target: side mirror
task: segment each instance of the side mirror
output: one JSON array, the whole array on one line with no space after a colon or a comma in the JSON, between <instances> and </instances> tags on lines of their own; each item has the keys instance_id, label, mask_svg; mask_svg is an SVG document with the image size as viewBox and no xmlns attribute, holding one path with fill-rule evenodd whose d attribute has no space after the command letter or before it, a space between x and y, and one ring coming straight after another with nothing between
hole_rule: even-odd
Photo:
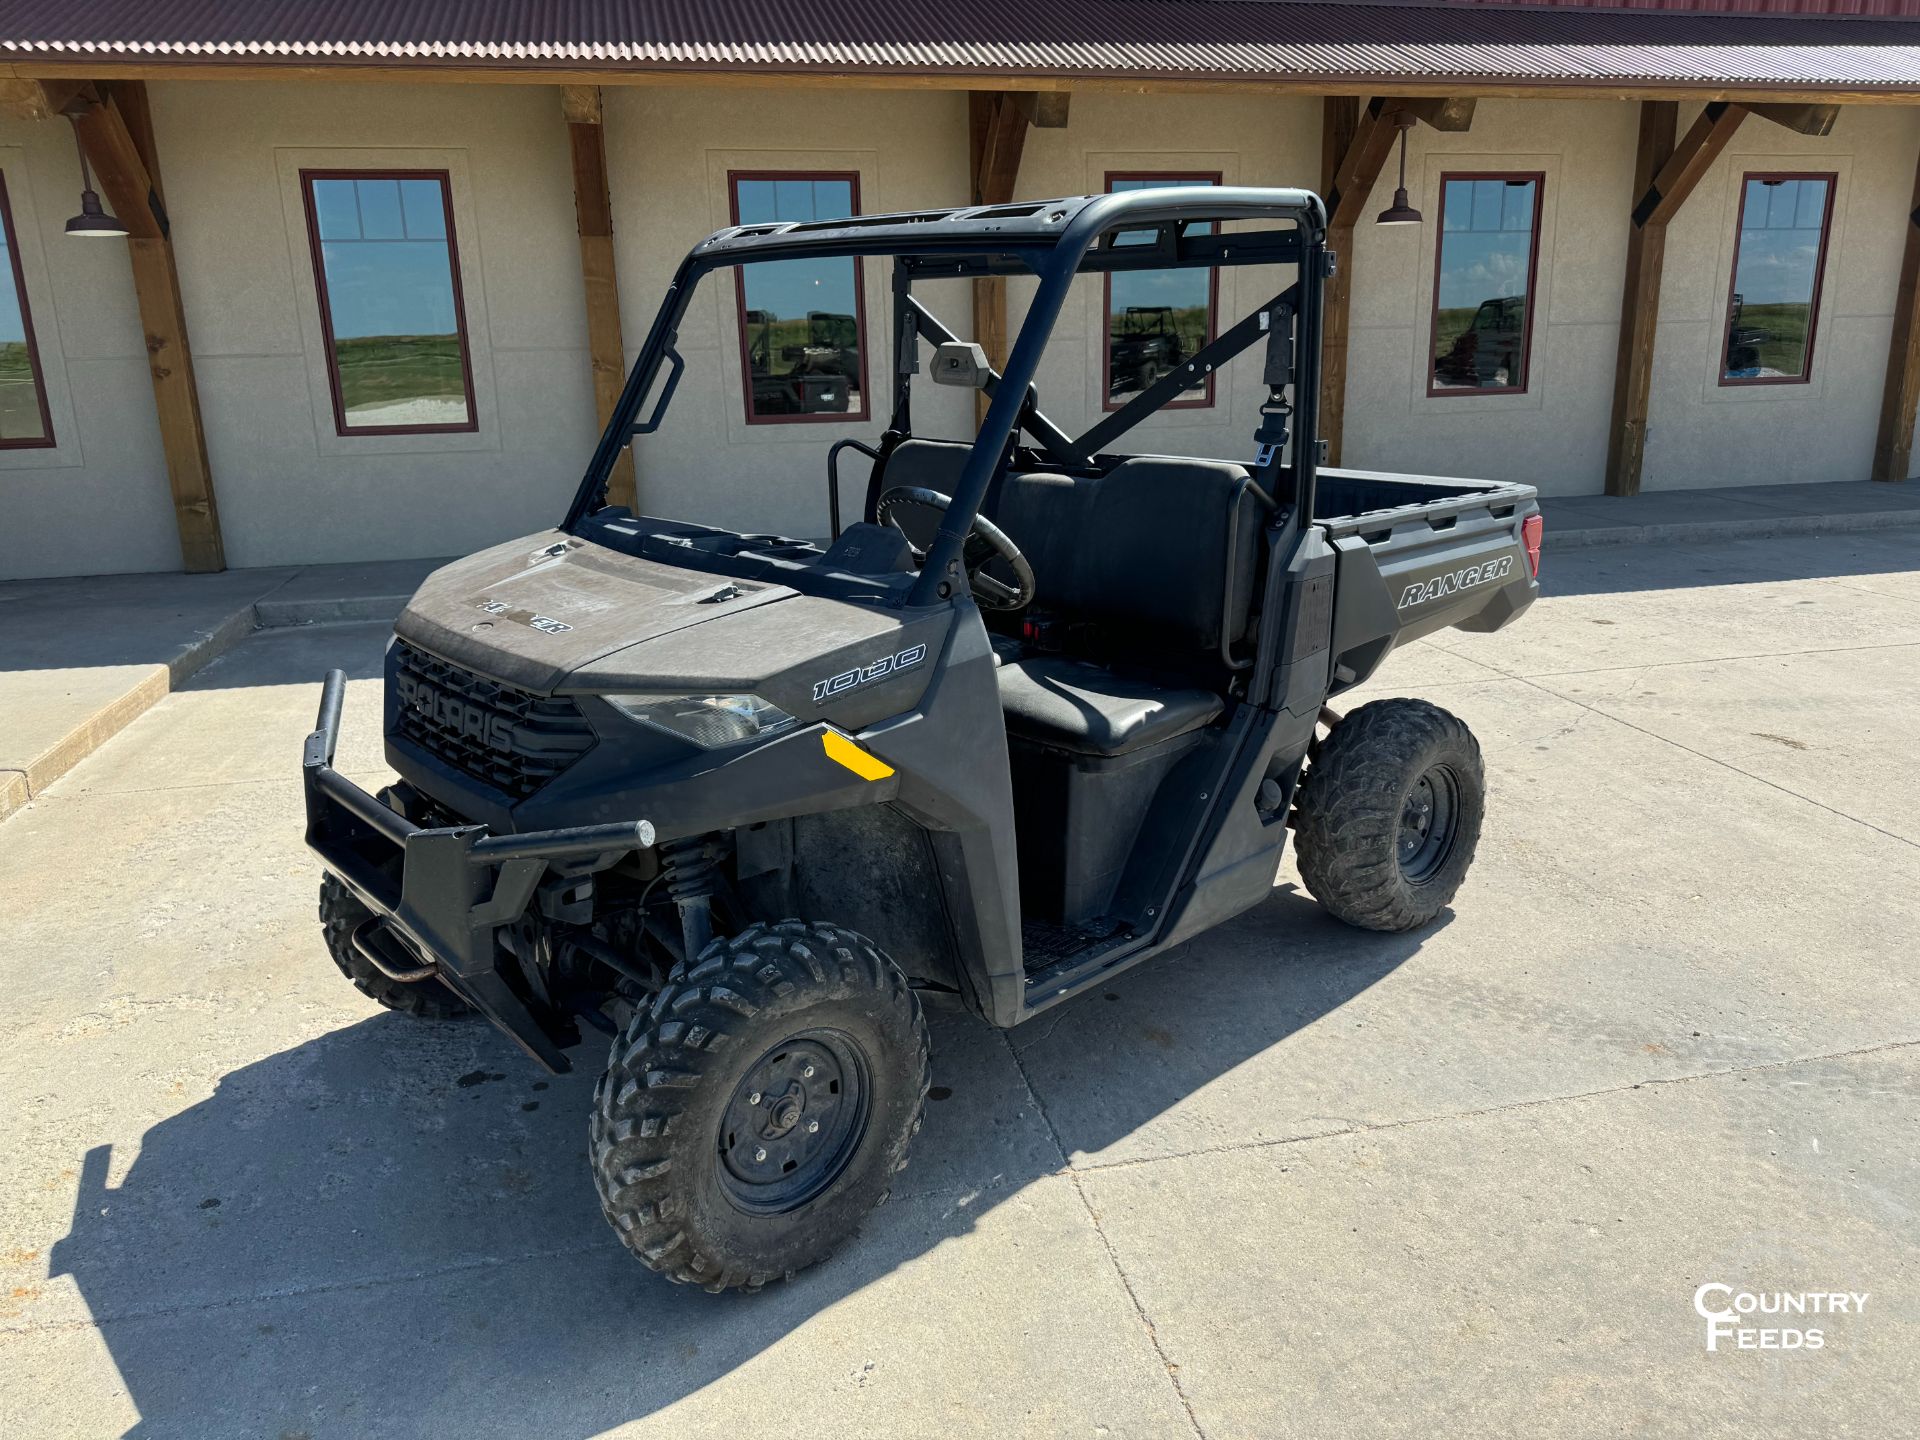
<instances>
[{"instance_id":1,"label":"side mirror","mask_svg":"<svg viewBox=\"0 0 1920 1440\"><path fill-rule=\"evenodd\" d=\"M975 389L984 388L992 371L983 348L978 343L953 341L937 345L932 365L931 378L936 384Z\"/></svg>"}]
</instances>

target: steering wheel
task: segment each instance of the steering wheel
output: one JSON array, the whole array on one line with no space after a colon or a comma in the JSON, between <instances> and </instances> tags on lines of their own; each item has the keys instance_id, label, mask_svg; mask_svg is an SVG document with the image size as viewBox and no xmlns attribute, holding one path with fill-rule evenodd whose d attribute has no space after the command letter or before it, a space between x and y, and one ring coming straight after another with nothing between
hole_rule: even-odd
<instances>
[{"instance_id":1,"label":"steering wheel","mask_svg":"<svg viewBox=\"0 0 1920 1440\"><path fill-rule=\"evenodd\" d=\"M983 516L976 514L963 542L962 559L974 598L984 609L1017 610L1029 605L1036 593L1036 581L1029 562L1009 536ZM876 502L875 517L878 524L890 524L906 537L916 565L923 565L927 554L895 516L895 511L914 504L943 515L953 502L950 496L920 486L898 486L885 491ZM1014 574L1017 584L1011 585L985 572L982 566L993 559L1002 560Z\"/></svg>"}]
</instances>

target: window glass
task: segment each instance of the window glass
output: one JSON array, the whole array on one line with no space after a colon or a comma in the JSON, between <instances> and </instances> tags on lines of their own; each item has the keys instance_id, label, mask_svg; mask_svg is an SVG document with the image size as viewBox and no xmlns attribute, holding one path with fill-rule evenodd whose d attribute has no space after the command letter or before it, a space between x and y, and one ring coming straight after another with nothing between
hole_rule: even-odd
<instances>
[{"instance_id":1,"label":"window glass","mask_svg":"<svg viewBox=\"0 0 1920 1440\"><path fill-rule=\"evenodd\" d=\"M1537 222L1541 185L1540 176L1443 176L1429 393L1524 390L1528 385L1531 297L1537 253Z\"/></svg>"},{"instance_id":2,"label":"window glass","mask_svg":"<svg viewBox=\"0 0 1920 1440\"><path fill-rule=\"evenodd\" d=\"M309 212L338 425L341 433L464 430L475 428L467 342L445 173L356 174L350 176L306 174Z\"/></svg>"},{"instance_id":3,"label":"window glass","mask_svg":"<svg viewBox=\"0 0 1920 1440\"><path fill-rule=\"evenodd\" d=\"M1721 379L1725 383L1807 379L1830 204L1832 176L1750 176L1745 177Z\"/></svg>"},{"instance_id":4,"label":"window glass","mask_svg":"<svg viewBox=\"0 0 1920 1440\"><path fill-rule=\"evenodd\" d=\"M738 267L741 340L746 377L747 416L750 421L865 419L863 316L859 264L855 257L757 262ZM834 220L858 214L857 178L850 174L829 175L737 174L731 176L736 224Z\"/></svg>"},{"instance_id":5,"label":"window glass","mask_svg":"<svg viewBox=\"0 0 1920 1440\"><path fill-rule=\"evenodd\" d=\"M1205 269L1170 269L1110 273L1106 285L1106 360L1108 408L1116 408L1192 357L1213 335L1213 271ZM1217 185L1219 174L1108 175L1108 191L1117 192L1177 185ZM1211 377L1201 377L1184 389L1174 405L1191 407L1212 404ZM1155 244L1156 230L1120 232L1113 245ZM1186 235L1212 234L1216 228L1211 222L1195 222L1183 228Z\"/></svg>"},{"instance_id":6,"label":"window glass","mask_svg":"<svg viewBox=\"0 0 1920 1440\"><path fill-rule=\"evenodd\" d=\"M0 447L47 447L54 443L47 409L43 379L38 358L4 177L0 177L0 268Z\"/></svg>"}]
</instances>

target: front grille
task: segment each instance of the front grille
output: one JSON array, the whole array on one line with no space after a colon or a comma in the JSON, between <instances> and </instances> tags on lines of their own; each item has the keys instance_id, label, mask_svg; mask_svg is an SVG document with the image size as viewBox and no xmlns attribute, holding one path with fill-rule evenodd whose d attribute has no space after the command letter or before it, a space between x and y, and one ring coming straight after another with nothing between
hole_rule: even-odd
<instances>
[{"instance_id":1,"label":"front grille","mask_svg":"<svg viewBox=\"0 0 1920 1440\"><path fill-rule=\"evenodd\" d=\"M398 695L397 735L463 773L520 800L529 797L569 767L594 744L595 737L585 716L572 698L539 696L467 671L397 640L393 684Z\"/></svg>"}]
</instances>

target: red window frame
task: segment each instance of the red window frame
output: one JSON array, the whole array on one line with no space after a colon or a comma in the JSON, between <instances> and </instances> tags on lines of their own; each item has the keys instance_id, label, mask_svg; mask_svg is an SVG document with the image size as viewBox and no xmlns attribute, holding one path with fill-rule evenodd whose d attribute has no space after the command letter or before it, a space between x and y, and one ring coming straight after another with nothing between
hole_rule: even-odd
<instances>
[{"instance_id":1,"label":"red window frame","mask_svg":"<svg viewBox=\"0 0 1920 1440\"><path fill-rule=\"evenodd\" d=\"M442 169L303 169L299 172L337 435L346 438L424 434L474 433L479 425L451 189L450 171ZM349 425L345 414L329 293L314 196L315 180L436 180L441 188L450 278L468 418L464 423L401 425Z\"/></svg>"},{"instance_id":2,"label":"red window frame","mask_svg":"<svg viewBox=\"0 0 1920 1440\"><path fill-rule=\"evenodd\" d=\"M1740 203L1736 219L1734 251L1722 321L1722 345L1718 368L1718 385L1726 387L1809 384L1812 375L1818 319L1834 202L1838 181L1838 172L1789 172L1757 171L1740 175ZM1820 228L1813 288L1810 299L1802 372L1796 376L1729 377L1727 373L1731 338L1733 297L1736 292L1748 189L1750 182L1794 181L1822 180L1827 186Z\"/></svg>"},{"instance_id":3,"label":"red window frame","mask_svg":"<svg viewBox=\"0 0 1920 1440\"><path fill-rule=\"evenodd\" d=\"M1537 277L1540 242L1540 225L1546 177L1544 172L1467 171L1442 173L1439 178L1435 253L1429 323L1429 340L1426 373L1426 393L1429 398L1446 398L1527 394L1533 378L1531 349L1536 317ZM1445 235L1445 202L1449 181L1497 181L1534 183L1533 211L1530 224L1526 301L1526 321L1521 350L1522 384L1497 387L1435 386L1437 354L1439 296Z\"/></svg>"},{"instance_id":4,"label":"red window frame","mask_svg":"<svg viewBox=\"0 0 1920 1440\"><path fill-rule=\"evenodd\" d=\"M42 429L41 437L0 438L0 449L33 449L54 448L56 444L51 418L44 373L41 365L9 197L4 174L0 172L0 224L4 230L17 300L22 319L24 340L30 373L35 389Z\"/></svg>"},{"instance_id":5,"label":"red window frame","mask_svg":"<svg viewBox=\"0 0 1920 1440\"><path fill-rule=\"evenodd\" d=\"M1099 379L1103 389L1103 411L1113 411L1122 408L1131 397L1116 400L1111 393L1111 301L1112 273L1102 275L1101 352ZM1128 170L1105 172L1102 189L1111 194L1116 181L1148 181L1223 185L1222 171L1150 171ZM1170 400L1162 409L1194 410L1212 408L1216 402L1214 374L1209 371L1203 382L1202 393L1196 398ZM1209 268L1207 315L1203 345L1216 338L1218 307L1219 267ZM1217 227L1218 222L1206 222Z\"/></svg>"},{"instance_id":6,"label":"red window frame","mask_svg":"<svg viewBox=\"0 0 1920 1440\"><path fill-rule=\"evenodd\" d=\"M851 258L854 266L854 296L857 342L861 369L859 410L813 414L765 415L755 413L747 328L744 266L735 266L736 326L742 382L742 401L746 424L845 424L869 421L871 412L869 387L870 373L862 257L830 257ZM857 171L823 171L772 169L729 170L727 176L730 224L740 225L738 191L740 181L847 181L850 187L851 215L861 214L860 178Z\"/></svg>"}]
</instances>

